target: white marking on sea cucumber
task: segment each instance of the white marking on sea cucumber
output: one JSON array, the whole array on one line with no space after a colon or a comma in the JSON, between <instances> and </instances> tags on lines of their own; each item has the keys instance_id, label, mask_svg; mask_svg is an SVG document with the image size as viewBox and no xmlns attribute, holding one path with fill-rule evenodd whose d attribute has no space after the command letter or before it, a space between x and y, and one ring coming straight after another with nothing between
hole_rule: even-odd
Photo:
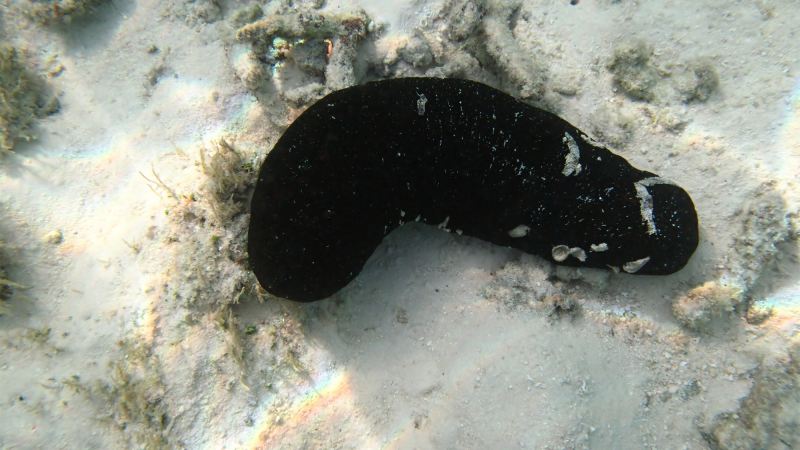
<instances>
[{"instance_id":1,"label":"white marking on sea cucumber","mask_svg":"<svg viewBox=\"0 0 800 450\"><path fill-rule=\"evenodd\" d=\"M647 225L648 229L648 234L652 235L657 233L657 229L653 217L653 200L646 187L638 182L634 183L634 184L640 203L640 209L643 220Z\"/></svg>"},{"instance_id":2,"label":"white marking on sea cucumber","mask_svg":"<svg viewBox=\"0 0 800 450\"><path fill-rule=\"evenodd\" d=\"M569 133L565 133L565 137L561 140L566 143L569 151L565 158L565 165L562 174L566 176L577 175L581 172L581 165L579 164L580 156L579 148L573 137Z\"/></svg>"},{"instance_id":3,"label":"white marking on sea cucumber","mask_svg":"<svg viewBox=\"0 0 800 450\"><path fill-rule=\"evenodd\" d=\"M633 183L637 192L637 196L640 200L640 207L643 220L648 225L648 234L652 235L658 233L653 217L653 199L646 187L661 184L676 185L676 183L670 180L658 177L650 177Z\"/></svg>"},{"instance_id":4,"label":"white marking on sea cucumber","mask_svg":"<svg viewBox=\"0 0 800 450\"><path fill-rule=\"evenodd\" d=\"M507 232L513 238L518 238L526 236L529 232L531 228L527 226L522 224Z\"/></svg>"},{"instance_id":5,"label":"white marking on sea cucumber","mask_svg":"<svg viewBox=\"0 0 800 450\"><path fill-rule=\"evenodd\" d=\"M423 94L418 94L419 98L417 101L417 110L419 115L421 116L425 114L425 108L427 101L427 97Z\"/></svg>"},{"instance_id":6,"label":"white marking on sea cucumber","mask_svg":"<svg viewBox=\"0 0 800 450\"><path fill-rule=\"evenodd\" d=\"M641 269L650 259L650 257L646 257L641 259L623 264L623 270L629 273L634 273Z\"/></svg>"},{"instance_id":7,"label":"white marking on sea cucumber","mask_svg":"<svg viewBox=\"0 0 800 450\"><path fill-rule=\"evenodd\" d=\"M597 245L591 243L590 247L591 251L596 252L601 252L606 251L608 250L608 246L605 242Z\"/></svg>"},{"instance_id":8,"label":"white marking on sea cucumber","mask_svg":"<svg viewBox=\"0 0 800 450\"><path fill-rule=\"evenodd\" d=\"M447 216L444 221L440 224L438 226L439 229L445 229L446 231L450 231L446 229L446 228L450 218L451 217Z\"/></svg>"}]
</instances>

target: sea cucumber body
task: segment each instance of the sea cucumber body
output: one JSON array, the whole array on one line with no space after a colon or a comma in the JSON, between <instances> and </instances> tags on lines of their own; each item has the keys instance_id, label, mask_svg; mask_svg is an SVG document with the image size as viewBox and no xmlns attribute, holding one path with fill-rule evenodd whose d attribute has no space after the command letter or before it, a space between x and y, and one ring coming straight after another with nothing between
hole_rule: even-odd
<instances>
[{"instance_id":1,"label":"sea cucumber body","mask_svg":"<svg viewBox=\"0 0 800 450\"><path fill-rule=\"evenodd\" d=\"M307 109L285 132L262 164L251 204L249 251L252 268L262 286L273 295L299 301L316 301L334 294L356 277L381 240L393 229L419 216L421 222L437 226L448 218L446 228L499 245L508 246L552 260L552 249L561 245L584 251L583 261L573 255L558 263L583 267L619 268L630 262L651 258L635 274L664 275L676 272L685 265L698 245L698 220L691 198L681 187L631 166L625 159L594 143L582 132L558 116L525 104L489 86L466 80L423 78L404 78L367 83L331 93ZM527 233L510 233L519 227L526 227ZM417 101L426 98L422 115ZM602 244L606 251L590 251Z\"/></svg>"}]
</instances>

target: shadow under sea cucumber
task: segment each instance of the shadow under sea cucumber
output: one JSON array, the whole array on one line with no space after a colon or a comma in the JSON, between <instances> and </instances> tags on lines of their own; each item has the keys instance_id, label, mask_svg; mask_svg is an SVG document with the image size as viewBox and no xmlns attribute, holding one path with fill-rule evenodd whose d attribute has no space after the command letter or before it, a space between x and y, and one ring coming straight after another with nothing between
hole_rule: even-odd
<instances>
[{"instance_id":1,"label":"shadow under sea cucumber","mask_svg":"<svg viewBox=\"0 0 800 450\"><path fill-rule=\"evenodd\" d=\"M608 268L639 274L669 275L683 268L698 246L698 218L689 194L672 182L636 168L558 116L526 104L494 88L469 80L430 78L403 78L371 82L336 91L316 102L291 124L266 158L260 170L252 200L248 243L251 267L263 288L275 296L302 302L321 300L335 294L355 278L386 235L405 222L418 221L540 256L560 264L581 267Z\"/></svg>"}]
</instances>

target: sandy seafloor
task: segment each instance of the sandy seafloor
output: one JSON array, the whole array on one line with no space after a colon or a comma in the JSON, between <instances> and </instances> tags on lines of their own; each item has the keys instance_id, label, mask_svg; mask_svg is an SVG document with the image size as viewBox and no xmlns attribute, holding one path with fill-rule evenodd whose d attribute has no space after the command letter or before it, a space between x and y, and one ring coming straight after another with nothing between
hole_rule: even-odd
<instances>
[{"instance_id":1,"label":"sandy seafloor","mask_svg":"<svg viewBox=\"0 0 800 450\"><path fill-rule=\"evenodd\" d=\"M243 202L215 197L214 190L246 194L246 185L222 187L197 156L205 150L208 165L221 137L256 166L304 105L286 104L280 90L312 81L288 66L260 79L231 20L247 2L117 1L66 24L44 25L21 12L28 2L8 1L2 6L3 44L25 49L28 66L44 75L61 102L61 111L38 122L33 140L0 157L0 238L9 279L17 283L0 319L0 449L178 448L197 449L397 449L460 448L613 449L797 448L800 444L798 321L800 310L795 219L800 157L799 45L800 6L794 1L545 1L524 0L507 21L488 6L469 47L448 35L448 3L413 1L327 1L319 14L346 14L362 6L373 21L356 57L356 82L386 76L459 73L519 95L511 63L469 63L470 48L488 48L536 68L547 92L538 102L614 149L635 166L677 181L693 198L700 218L701 245L685 270L667 277L636 276L601 270L557 270L543 259L421 225L404 226L388 236L353 284L329 300L301 305L259 293L244 261L247 215ZM634 99L615 84L609 66L616 48L634 38L645 39L662 90L651 100ZM711 320L690 330L677 320L671 305L708 281L738 292L735 309L706 304ZM711 62L720 82L707 98L688 101L671 88L672 79L699 57ZM433 58L417 66L396 56L397 44L413 35L427 43ZM313 10L313 4L274 1L261 4L265 12ZM498 23L505 24L514 41L480 43ZM575 308L562 314L546 305L566 298ZM441 69L459 58L468 62L456 71Z\"/></svg>"}]
</instances>

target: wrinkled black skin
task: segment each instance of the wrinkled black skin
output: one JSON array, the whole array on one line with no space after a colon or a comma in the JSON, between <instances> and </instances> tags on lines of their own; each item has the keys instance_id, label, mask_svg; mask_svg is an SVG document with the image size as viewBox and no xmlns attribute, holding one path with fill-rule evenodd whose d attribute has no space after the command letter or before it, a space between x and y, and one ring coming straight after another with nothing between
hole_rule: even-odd
<instances>
[{"instance_id":1,"label":"wrinkled black skin","mask_svg":"<svg viewBox=\"0 0 800 450\"><path fill-rule=\"evenodd\" d=\"M673 185L649 185L658 233L650 235L643 219L634 182L657 175L634 168L624 158L585 142L582 132L558 116L525 104L498 90L474 81L430 78L407 78L372 82L331 93L307 109L285 132L262 164L251 204L249 255L252 268L263 289L276 296L306 303L327 298L352 281L384 237L404 221L412 221L419 215L424 223L438 225L449 215L448 228L498 245L511 247L552 260L552 247L559 245L584 248L588 257L584 263L571 256L562 265L605 268L651 257L636 274L667 275L682 269L698 246L698 223L694 204L685 190ZM582 171L576 176L562 175L568 148L563 139L568 132L579 146ZM532 229L527 236L512 239L507 232L524 223ZM608 252L590 252L590 244L607 243ZM423 116L417 108L421 94L427 98Z\"/></svg>"}]
</instances>

